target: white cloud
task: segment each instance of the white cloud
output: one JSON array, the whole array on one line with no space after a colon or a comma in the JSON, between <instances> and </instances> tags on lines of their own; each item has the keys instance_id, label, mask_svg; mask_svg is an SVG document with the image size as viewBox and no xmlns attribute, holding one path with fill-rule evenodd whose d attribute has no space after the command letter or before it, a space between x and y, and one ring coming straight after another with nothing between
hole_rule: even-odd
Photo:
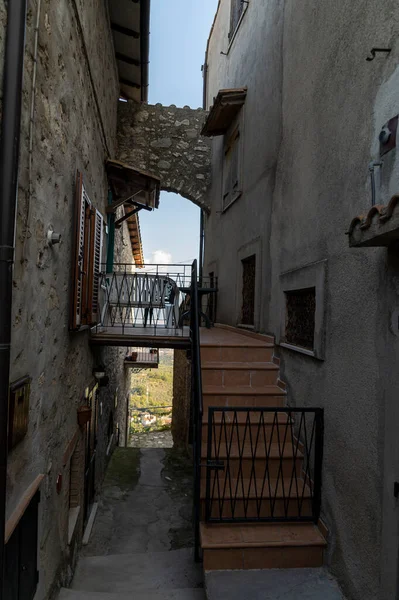
<instances>
[{"instance_id":1,"label":"white cloud","mask_svg":"<svg viewBox=\"0 0 399 600\"><path fill-rule=\"evenodd\" d=\"M151 261L149 261L153 264L171 264L172 262L172 254L166 251L162 250L157 250L152 254Z\"/></svg>"}]
</instances>

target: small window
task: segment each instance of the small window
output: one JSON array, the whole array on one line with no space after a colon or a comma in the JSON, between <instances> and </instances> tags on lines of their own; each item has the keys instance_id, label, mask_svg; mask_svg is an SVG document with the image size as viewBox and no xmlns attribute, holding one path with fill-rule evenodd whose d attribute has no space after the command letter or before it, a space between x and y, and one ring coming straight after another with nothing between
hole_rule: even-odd
<instances>
[{"instance_id":1,"label":"small window","mask_svg":"<svg viewBox=\"0 0 399 600\"><path fill-rule=\"evenodd\" d=\"M285 291L286 302L285 342L312 351L314 350L315 319L316 309L316 287L307 288L289 291Z\"/></svg>"},{"instance_id":2,"label":"small window","mask_svg":"<svg viewBox=\"0 0 399 600\"><path fill-rule=\"evenodd\" d=\"M244 6L245 4L243 0L231 0L230 24L229 39L233 39L232 38L238 25L244 10Z\"/></svg>"},{"instance_id":3,"label":"small window","mask_svg":"<svg viewBox=\"0 0 399 600\"><path fill-rule=\"evenodd\" d=\"M241 154L240 129L238 125L236 125L233 130L228 133L225 137L224 150L223 179L223 211L241 195Z\"/></svg>"}]
</instances>

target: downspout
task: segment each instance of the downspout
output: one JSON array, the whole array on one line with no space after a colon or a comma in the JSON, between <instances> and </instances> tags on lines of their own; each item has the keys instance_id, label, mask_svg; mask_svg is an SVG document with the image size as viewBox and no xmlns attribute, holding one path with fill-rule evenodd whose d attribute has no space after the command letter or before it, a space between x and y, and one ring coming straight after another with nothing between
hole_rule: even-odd
<instances>
[{"instance_id":1,"label":"downspout","mask_svg":"<svg viewBox=\"0 0 399 600\"><path fill-rule=\"evenodd\" d=\"M200 222L200 237L199 260L199 282L200 288L202 285L203 273L204 251L204 234L205 236L204 227L204 211L201 207ZM208 58L208 48L207 48L204 65L203 66L203 109L206 110L207 104L207 80L208 66L207 62Z\"/></svg>"},{"instance_id":2,"label":"downspout","mask_svg":"<svg viewBox=\"0 0 399 600\"><path fill-rule=\"evenodd\" d=\"M27 0L13 0L8 2L7 26L5 48L3 84L2 115L0 149L0 315L0 580L4 583L4 552L7 463L8 400L10 361L13 273L15 234L15 226L18 186L19 142L20 138L21 110ZM2 582L0 586L0 600L5 600Z\"/></svg>"},{"instance_id":3,"label":"downspout","mask_svg":"<svg viewBox=\"0 0 399 600\"><path fill-rule=\"evenodd\" d=\"M140 44L141 66L141 100L144 104L148 102L149 76L149 49L150 27L150 0L142 0L140 7Z\"/></svg>"}]
</instances>

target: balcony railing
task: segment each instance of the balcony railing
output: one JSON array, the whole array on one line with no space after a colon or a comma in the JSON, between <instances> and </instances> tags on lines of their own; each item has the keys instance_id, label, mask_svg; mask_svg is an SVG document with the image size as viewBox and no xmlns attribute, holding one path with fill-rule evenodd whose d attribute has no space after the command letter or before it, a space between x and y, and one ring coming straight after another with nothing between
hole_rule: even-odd
<instances>
[{"instance_id":1,"label":"balcony railing","mask_svg":"<svg viewBox=\"0 0 399 600\"><path fill-rule=\"evenodd\" d=\"M123 263L114 265L112 273L107 273L105 264L100 275L100 323L92 329L93 334L104 333L147 337L152 336L175 336L189 338L189 319L191 300L191 265L159 264L132 265ZM212 287L209 278L203 278L199 290L203 321L209 327L214 320L216 302L208 300L211 294L213 298L217 288ZM216 284L212 281L212 286Z\"/></svg>"},{"instance_id":2,"label":"balcony railing","mask_svg":"<svg viewBox=\"0 0 399 600\"><path fill-rule=\"evenodd\" d=\"M159 349L155 348L129 348L126 356L124 362L125 366L136 369L145 369L158 368L159 364Z\"/></svg>"}]
</instances>

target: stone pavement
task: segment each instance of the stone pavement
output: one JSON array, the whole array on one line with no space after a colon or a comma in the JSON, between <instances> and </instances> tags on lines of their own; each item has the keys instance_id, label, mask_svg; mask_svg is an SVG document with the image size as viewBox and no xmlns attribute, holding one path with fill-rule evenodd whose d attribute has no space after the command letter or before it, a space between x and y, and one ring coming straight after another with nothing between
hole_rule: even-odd
<instances>
[{"instance_id":1,"label":"stone pavement","mask_svg":"<svg viewBox=\"0 0 399 600\"><path fill-rule=\"evenodd\" d=\"M173 448L173 440L171 431L165 431L134 434L130 435L129 442L129 446L133 448Z\"/></svg>"},{"instance_id":2,"label":"stone pavement","mask_svg":"<svg viewBox=\"0 0 399 600\"><path fill-rule=\"evenodd\" d=\"M193 547L192 520L192 475L191 462L181 453L172 449L149 449L117 448L111 460L105 479L95 523L89 544L82 551L87 556L158 551Z\"/></svg>"},{"instance_id":3,"label":"stone pavement","mask_svg":"<svg viewBox=\"0 0 399 600\"><path fill-rule=\"evenodd\" d=\"M207 600L345 600L335 580L323 569L272 569L261 571L221 571L207 572L205 578Z\"/></svg>"},{"instance_id":4,"label":"stone pavement","mask_svg":"<svg viewBox=\"0 0 399 600\"><path fill-rule=\"evenodd\" d=\"M194 562L192 523L192 467L189 458L175 449L150 449L116 448L107 471L96 519L89 544L84 548L70 589L61 589L59 600L127 600L133 597L137 600L205 600L202 568Z\"/></svg>"}]
</instances>

